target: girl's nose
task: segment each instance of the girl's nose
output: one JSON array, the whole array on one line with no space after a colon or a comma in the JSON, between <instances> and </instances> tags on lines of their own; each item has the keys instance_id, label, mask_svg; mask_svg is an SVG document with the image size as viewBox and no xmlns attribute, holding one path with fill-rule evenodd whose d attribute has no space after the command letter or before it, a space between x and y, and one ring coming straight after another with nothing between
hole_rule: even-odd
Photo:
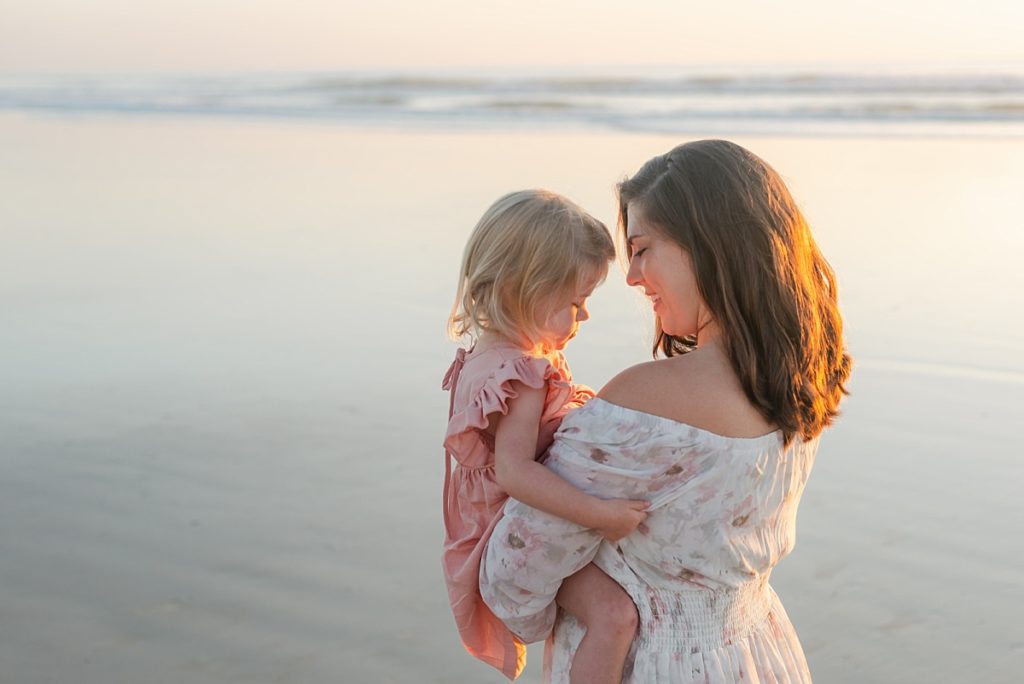
<instances>
[{"instance_id":1,"label":"girl's nose","mask_svg":"<svg viewBox=\"0 0 1024 684\"><path fill-rule=\"evenodd\" d=\"M582 322L589 320L589 312L586 304L578 307L577 309L576 322Z\"/></svg>"}]
</instances>

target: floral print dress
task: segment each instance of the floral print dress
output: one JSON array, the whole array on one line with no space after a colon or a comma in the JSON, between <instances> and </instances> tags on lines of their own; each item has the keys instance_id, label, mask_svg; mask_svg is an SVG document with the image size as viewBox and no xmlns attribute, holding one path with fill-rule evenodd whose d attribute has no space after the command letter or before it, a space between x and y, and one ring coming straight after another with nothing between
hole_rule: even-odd
<instances>
[{"instance_id":1,"label":"floral print dress","mask_svg":"<svg viewBox=\"0 0 1024 684\"><path fill-rule=\"evenodd\" d=\"M506 414L516 396L515 383L545 390L545 402L540 421L537 450L538 457L547 450L564 415L594 396L591 388L573 383L567 363L559 351L545 357L530 356L511 344L496 344L484 350L468 352L460 348L443 382L443 389L450 391L450 416L445 438L445 479L443 501L445 536L442 565L450 601L462 644L470 654L498 669L510 679L517 677L525 665L526 647L490 610L481 598L478 585L480 559L492 529L500 518L508 496L495 479L494 439L487 431L493 413Z\"/></svg>"},{"instance_id":2,"label":"floral print dress","mask_svg":"<svg viewBox=\"0 0 1024 684\"><path fill-rule=\"evenodd\" d=\"M651 500L648 518L632 534L614 544L603 541L597 533L510 499L493 532L480 566L481 595L496 616L525 642L549 638L545 651L545 682L567 683L573 655L585 630L572 616L558 610L553 601L562 580L592 561L624 587L637 605L641 622L625 666L624 683L804 683L812 681L798 638L768 580L773 567L794 547L796 509L814 460L818 440L796 441L785 449L779 432L755 438L731 438L595 398L564 419L545 464L580 489L601 497Z\"/></svg>"}]
</instances>

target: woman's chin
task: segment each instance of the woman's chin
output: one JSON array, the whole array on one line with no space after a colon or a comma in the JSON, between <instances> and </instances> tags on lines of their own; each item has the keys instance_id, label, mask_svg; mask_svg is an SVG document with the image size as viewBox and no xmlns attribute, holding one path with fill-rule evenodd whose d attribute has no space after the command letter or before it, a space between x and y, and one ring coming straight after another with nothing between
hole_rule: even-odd
<instances>
[{"instance_id":1,"label":"woman's chin","mask_svg":"<svg viewBox=\"0 0 1024 684\"><path fill-rule=\"evenodd\" d=\"M681 339L687 337L696 335L696 326L690 325L679 325L678 322L658 315L657 320L658 327L664 334Z\"/></svg>"},{"instance_id":2,"label":"woman's chin","mask_svg":"<svg viewBox=\"0 0 1024 684\"><path fill-rule=\"evenodd\" d=\"M677 326L673 326L671 322L661 318L659 321L660 329L664 334L676 337L682 337Z\"/></svg>"},{"instance_id":3,"label":"woman's chin","mask_svg":"<svg viewBox=\"0 0 1024 684\"><path fill-rule=\"evenodd\" d=\"M664 334L680 339L683 339L689 337L693 337L697 334L693 330L689 330L672 327L667 327L663 325L661 329Z\"/></svg>"}]
</instances>

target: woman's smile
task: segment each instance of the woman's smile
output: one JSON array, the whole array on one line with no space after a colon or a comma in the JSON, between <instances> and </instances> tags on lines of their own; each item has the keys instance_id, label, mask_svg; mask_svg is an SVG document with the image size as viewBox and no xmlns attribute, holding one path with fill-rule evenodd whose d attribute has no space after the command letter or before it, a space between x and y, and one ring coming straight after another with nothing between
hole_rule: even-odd
<instances>
[{"instance_id":1,"label":"woman's smile","mask_svg":"<svg viewBox=\"0 0 1024 684\"><path fill-rule=\"evenodd\" d=\"M691 257L680 245L668 238L650 224L639 206L631 205L627 208L627 243L630 248L630 260L627 275L627 285L642 288L651 302L654 313L658 316L661 328L668 334L680 337L697 334L699 318L705 307L699 293Z\"/></svg>"}]
</instances>

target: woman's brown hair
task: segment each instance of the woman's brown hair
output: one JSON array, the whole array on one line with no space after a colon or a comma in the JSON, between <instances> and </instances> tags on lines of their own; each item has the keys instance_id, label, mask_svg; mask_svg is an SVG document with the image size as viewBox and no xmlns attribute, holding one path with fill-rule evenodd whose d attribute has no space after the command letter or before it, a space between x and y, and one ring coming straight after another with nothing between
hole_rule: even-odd
<instances>
[{"instance_id":1,"label":"woman's brown hair","mask_svg":"<svg viewBox=\"0 0 1024 684\"><path fill-rule=\"evenodd\" d=\"M684 248L691 256L700 294L722 332L724 348L748 398L763 416L782 429L786 445L797 435L806 440L817 436L835 418L853 362L845 349L835 274L813 240L808 224L779 175L764 161L739 145L723 140L701 140L682 145L647 162L638 173L618 185L620 228L625 235L628 207L634 204L653 227ZM692 350L696 340L666 334L658 321L653 351L670 357Z\"/></svg>"}]
</instances>

